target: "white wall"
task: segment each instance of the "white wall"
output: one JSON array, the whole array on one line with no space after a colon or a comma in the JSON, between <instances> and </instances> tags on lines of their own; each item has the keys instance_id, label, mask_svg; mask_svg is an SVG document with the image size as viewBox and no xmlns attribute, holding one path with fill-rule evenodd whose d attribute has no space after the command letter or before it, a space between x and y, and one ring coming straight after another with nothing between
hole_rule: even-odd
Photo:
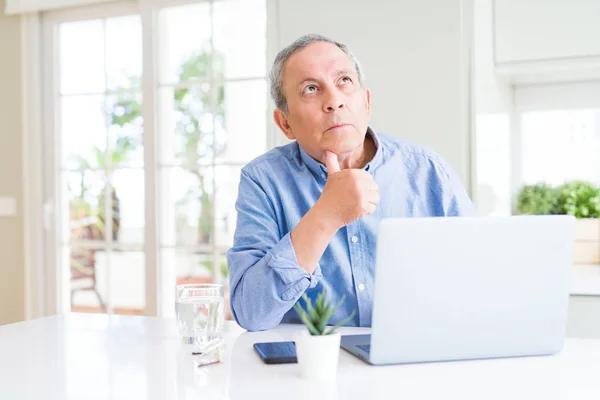
<instances>
[{"instance_id":1,"label":"white wall","mask_svg":"<svg viewBox=\"0 0 600 400\"><path fill-rule=\"evenodd\" d=\"M510 215L511 209L510 158L511 119L512 99L512 88L497 78L495 71L493 51L493 0L474 0L474 47L473 51L474 67L473 73L474 79L474 105L473 112L475 160L475 182L473 194L480 215Z\"/></svg>"},{"instance_id":2,"label":"white wall","mask_svg":"<svg viewBox=\"0 0 600 400\"><path fill-rule=\"evenodd\" d=\"M463 13L468 14L470 1L452 0L379 0L375 1L353 0L315 0L293 1L280 0L276 4L278 17L278 47L284 47L305 33L320 33L348 45L361 62L366 74L366 86L372 90L372 125L376 130L431 146L450 162L466 186L470 185L469 175L470 163L469 84L468 29L463 29L463 24L470 25L471 18L463 19Z\"/></svg>"}]
</instances>

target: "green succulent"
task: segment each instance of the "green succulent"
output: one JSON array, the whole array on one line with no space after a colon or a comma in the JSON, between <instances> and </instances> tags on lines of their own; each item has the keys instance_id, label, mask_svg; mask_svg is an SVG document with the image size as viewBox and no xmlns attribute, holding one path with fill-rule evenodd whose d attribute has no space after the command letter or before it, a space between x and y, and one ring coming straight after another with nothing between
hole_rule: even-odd
<instances>
[{"instance_id":1,"label":"green succulent","mask_svg":"<svg viewBox=\"0 0 600 400\"><path fill-rule=\"evenodd\" d=\"M557 213L557 207L559 192L557 189L547 184L540 183L535 185L525 185L520 191L517 198L517 211L522 214L545 215Z\"/></svg>"},{"instance_id":2,"label":"green succulent","mask_svg":"<svg viewBox=\"0 0 600 400\"><path fill-rule=\"evenodd\" d=\"M302 298L306 304L306 310L304 310L298 301L294 306L294 308L302 321L312 335L328 335L334 333L335 329L352 319L355 314L355 309L351 314L351 315L341 321L331 328L327 329L327 324L330 319L344 302L345 298L344 295L337 305L333 306L331 301L326 300L326 291L324 290L317 296L314 308L311 300L306 294L302 294Z\"/></svg>"},{"instance_id":3,"label":"green succulent","mask_svg":"<svg viewBox=\"0 0 600 400\"><path fill-rule=\"evenodd\" d=\"M600 218L600 188L588 182L580 181L574 181L566 183L558 188L559 193L558 198L558 204L557 213L562 214L569 214L579 218Z\"/></svg>"}]
</instances>

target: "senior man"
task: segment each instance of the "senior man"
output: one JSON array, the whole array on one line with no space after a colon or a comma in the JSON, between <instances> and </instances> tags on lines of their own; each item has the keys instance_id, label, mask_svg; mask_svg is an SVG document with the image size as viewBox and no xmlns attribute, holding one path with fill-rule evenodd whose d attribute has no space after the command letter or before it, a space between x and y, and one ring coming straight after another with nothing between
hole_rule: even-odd
<instances>
[{"instance_id":1,"label":"senior man","mask_svg":"<svg viewBox=\"0 0 600 400\"><path fill-rule=\"evenodd\" d=\"M345 295L345 301L330 321L335 324L356 310L351 326L370 326L372 317L376 232L378 220L387 217L459 216L474 213L472 203L451 167L437 154L428 148L376 132L369 126L371 94L363 85L363 78L358 61L345 45L319 35L306 35L280 51L276 58L270 75L271 93L276 105L274 119L281 131L294 142L269 151L246 165L242 170L236 207L238 214L234 243L227 256L230 273L231 307L236 321L247 330L263 330L273 328L281 322L300 322L299 318L292 307L304 293L313 299L324 287L335 304Z\"/></svg>"}]
</instances>

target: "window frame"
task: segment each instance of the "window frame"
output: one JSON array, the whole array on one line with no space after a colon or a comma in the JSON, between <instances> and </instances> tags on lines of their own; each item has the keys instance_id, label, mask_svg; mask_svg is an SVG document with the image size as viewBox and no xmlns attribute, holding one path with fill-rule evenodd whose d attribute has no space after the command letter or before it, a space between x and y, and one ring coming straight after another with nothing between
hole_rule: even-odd
<instances>
[{"instance_id":1,"label":"window frame","mask_svg":"<svg viewBox=\"0 0 600 400\"><path fill-rule=\"evenodd\" d=\"M31 203L27 225L30 238L38 240L30 246L41 250L41 256L29 261L28 296L31 311L29 315L40 316L66 313L70 311L69 277L61 271L58 208L58 194L60 171L59 159L60 143L56 144L54 140L60 131L57 119L59 104L55 96L58 91L57 27L60 23L91 19L136 15L141 17L143 70L141 89L143 98L142 113L144 121L145 231L143 249L145 256L145 294L146 300L145 315L160 316L167 313L163 308L172 308L170 304L166 305L163 299L172 297L173 288L168 284L159 265L161 244L158 236L160 218L158 186L160 166L157 149L157 116L158 112L157 95L159 88L156 59L158 54L157 15L161 8L207 2L212 4L215 0L142 0L118 2L46 12L22 20L23 29L39 34L28 35L35 39L21 46L29 51L27 60L23 64L29 68L26 72L26 81L31 83L28 97L34 98L36 87L43 96L37 107L33 104L23 107L27 114L40 116L41 126L28 126L28 136L38 139L37 151L43 158L27 157L33 183L29 192L41 194L41 201ZM266 0L267 25L266 46L267 69L278 51L277 0ZM284 142L270 116L275 108L270 100L267 109L267 149ZM30 64L38 56L44 68ZM219 269L215 267L213 279L218 281L220 277ZM40 77L35 81L36 71ZM263 76L268 79L267 70Z\"/></svg>"},{"instance_id":2,"label":"window frame","mask_svg":"<svg viewBox=\"0 0 600 400\"><path fill-rule=\"evenodd\" d=\"M570 82L562 82L539 84L518 85L513 87L513 97L514 105L511 120L511 166L512 170L511 179L511 185L513 196L513 215L516 211L516 195L524 183L523 172L523 146L522 117L524 113L534 111L573 110L591 108L600 108L600 80L592 81Z\"/></svg>"}]
</instances>

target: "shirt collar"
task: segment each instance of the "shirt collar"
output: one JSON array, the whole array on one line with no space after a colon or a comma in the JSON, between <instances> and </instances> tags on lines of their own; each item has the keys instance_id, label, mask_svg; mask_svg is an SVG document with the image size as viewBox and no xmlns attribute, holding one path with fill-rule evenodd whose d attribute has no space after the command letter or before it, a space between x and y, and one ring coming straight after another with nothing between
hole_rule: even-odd
<instances>
[{"instance_id":1,"label":"shirt collar","mask_svg":"<svg viewBox=\"0 0 600 400\"><path fill-rule=\"evenodd\" d=\"M374 143L376 150L376 152L373 158L364 168L367 171L372 173L381 163L383 158L383 151L380 138L374 130L369 127L366 134L370 135Z\"/></svg>"},{"instance_id":2,"label":"shirt collar","mask_svg":"<svg viewBox=\"0 0 600 400\"><path fill-rule=\"evenodd\" d=\"M311 172L311 173L317 177L325 178L327 175L327 169L325 165L317 161L307 154L301 146L298 146L300 150L300 154L303 162ZM372 128L368 127L367 134L372 138L376 148L376 152L372 160L363 167L364 170L371 172L381 163L382 157L382 151L380 139L376 133Z\"/></svg>"}]
</instances>

